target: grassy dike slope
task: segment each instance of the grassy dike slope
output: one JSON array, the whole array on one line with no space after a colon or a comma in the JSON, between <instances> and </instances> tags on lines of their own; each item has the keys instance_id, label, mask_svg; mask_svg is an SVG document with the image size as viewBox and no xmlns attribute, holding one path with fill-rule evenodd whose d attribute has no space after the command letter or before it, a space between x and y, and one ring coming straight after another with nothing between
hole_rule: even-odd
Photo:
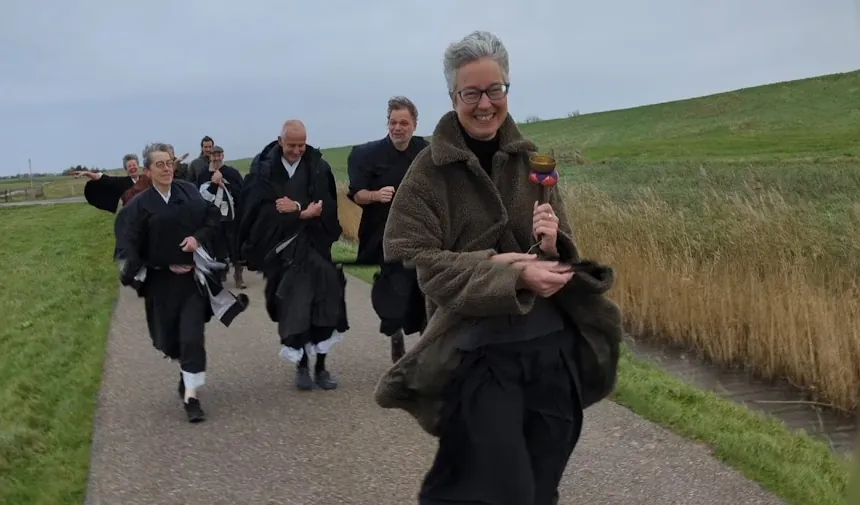
<instances>
[{"instance_id":1,"label":"grassy dike slope","mask_svg":"<svg viewBox=\"0 0 860 505\"><path fill-rule=\"evenodd\" d=\"M109 322L117 294L117 269L111 258L114 245L111 216L83 204L0 208L0 277L4 291L0 301L0 503L12 505L62 505L83 503L87 477L93 417L101 375Z\"/></svg>"}]
</instances>

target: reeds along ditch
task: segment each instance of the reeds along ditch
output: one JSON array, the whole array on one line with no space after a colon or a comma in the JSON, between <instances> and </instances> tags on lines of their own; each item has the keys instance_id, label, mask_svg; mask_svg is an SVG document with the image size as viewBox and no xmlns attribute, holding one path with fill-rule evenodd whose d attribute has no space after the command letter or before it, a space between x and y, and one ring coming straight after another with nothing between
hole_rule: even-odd
<instances>
[{"instance_id":1,"label":"reeds along ditch","mask_svg":"<svg viewBox=\"0 0 860 505\"><path fill-rule=\"evenodd\" d=\"M611 294L624 310L627 328L632 335L697 348L709 359L727 366L743 366L761 377L784 377L797 386L812 391L818 400L845 411L855 411L860 400L860 272L860 213L851 203L846 212L825 212L784 202L776 191L750 197L702 193L701 205L691 210L673 208L653 193L618 202L593 187L561 188L582 256L610 264L617 270L617 282ZM361 209L348 200L342 187L339 208L345 238L355 240Z\"/></svg>"}]
</instances>

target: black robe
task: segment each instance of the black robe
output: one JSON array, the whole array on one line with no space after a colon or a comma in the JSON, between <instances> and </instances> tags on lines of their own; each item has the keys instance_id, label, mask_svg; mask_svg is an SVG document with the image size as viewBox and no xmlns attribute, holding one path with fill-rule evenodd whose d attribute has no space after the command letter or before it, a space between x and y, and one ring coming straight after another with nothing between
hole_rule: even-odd
<instances>
[{"instance_id":1,"label":"black robe","mask_svg":"<svg viewBox=\"0 0 860 505\"><path fill-rule=\"evenodd\" d=\"M243 178L240 172L232 166L224 165L219 169L226 184L224 186L225 192L229 194L231 204L226 215L221 214L221 232L219 238L216 242L214 253L218 259L229 259L231 264L241 264L241 254L238 247L237 232L237 211L239 207L239 200L243 186ZM214 199L219 187L211 183L212 172L207 170L198 176L196 183L205 199L209 200Z\"/></svg>"},{"instance_id":2,"label":"black robe","mask_svg":"<svg viewBox=\"0 0 860 505\"><path fill-rule=\"evenodd\" d=\"M84 188L84 196L87 202L94 207L112 213L116 213L122 195L134 185L134 180L129 176L111 176L107 174L103 174L99 179L88 181Z\"/></svg>"},{"instance_id":3,"label":"black robe","mask_svg":"<svg viewBox=\"0 0 860 505\"><path fill-rule=\"evenodd\" d=\"M381 266L380 272L374 275L371 299L374 310L380 319L380 333L390 336L401 330L407 335L421 331L426 324L425 301L419 286L415 270L406 268L400 263L385 263L382 246L385 227L391 207L390 203L373 202L362 206L362 215L358 233L358 251L356 263ZM382 139L355 146L351 151L348 158L349 189L346 197L355 202L355 194L362 190L375 191L387 186L399 187L412 161L429 144L423 137L413 136L405 150L401 151L395 148L387 135Z\"/></svg>"},{"instance_id":4,"label":"black robe","mask_svg":"<svg viewBox=\"0 0 860 505\"><path fill-rule=\"evenodd\" d=\"M122 285L134 288L145 301L148 328L155 347L173 358L178 351L177 333L185 330L176 328L175 320L180 311L201 309L199 316L203 323L210 321L214 314L227 327L236 316L248 306L248 298L244 295L234 296L221 286L214 274L204 271L207 261L200 259L212 245L220 226L220 216L216 208L202 198L196 187L187 182L174 180L167 203L154 187L137 195L119 213L115 222L115 231L117 242L117 257L122 264L120 278ZM179 245L186 236L194 236L202 249L195 253L183 252ZM195 265L195 272L179 275L170 273L169 265ZM185 300L190 298L201 299L190 309Z\"/></svg>"},{"instance_id":5,"label":"black robe","mask_svg":"<svg viewBox=\"0 0 860 505\"><path fill-rule=\"evenodd\" d=\"M344 332L348 329L344 291L346 279L341 269L332 262L331 247L343 232L338 220L336 185L331 169L318 149L308 146L295 174L290 178L282 164L282 149L273 141L258 157L259 162L252 179L248 179L240 197L241 205L239 236L243 257L251 270L262 271L266 281L265 295L267 311L272 321L278 322L281 344L298 350L308 343L315 344L328 339L334 331ZM305 209L313 202L322 200L323 214L315 219L301 220L298 212L281 213L276 210L276 199L287 196L296 201Z\"/></svg>"}]
</instances>

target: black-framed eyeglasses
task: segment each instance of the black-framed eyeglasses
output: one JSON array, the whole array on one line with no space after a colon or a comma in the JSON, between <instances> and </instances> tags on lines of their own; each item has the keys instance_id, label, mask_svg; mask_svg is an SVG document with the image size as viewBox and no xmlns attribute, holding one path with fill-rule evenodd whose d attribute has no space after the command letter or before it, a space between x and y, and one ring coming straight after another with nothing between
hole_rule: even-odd
<instances>
[{"instance_id":1,"label":"black-framed eyeglasses","mask_svg":"<svg viewBox=\"0 0 860 505\"><path fill-rule=\"evenodd\" d=\"M491 101L503 99L509 92L510 85L508 82L503 84L496 84L485 89L467 88L457 91L458 94L463 103L471 105L479 102L485 93Z\"/></svg>"}]
</instances>

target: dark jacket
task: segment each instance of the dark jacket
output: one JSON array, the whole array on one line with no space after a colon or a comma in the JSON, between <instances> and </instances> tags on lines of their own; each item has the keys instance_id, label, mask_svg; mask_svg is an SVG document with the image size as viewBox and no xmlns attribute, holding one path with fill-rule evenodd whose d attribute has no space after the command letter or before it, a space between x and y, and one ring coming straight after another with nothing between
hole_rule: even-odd
<instances>
[{"instance_id":1,"label":"dark jacket","mask_svg":"<svg viewBox=\"0 0 860 505\"><path fill-rule=\"evenodd\" d=\"M413 136L405 150L401 151L395 148L389 136L381 139L358 145L351 150L347 160L349 183L347 197L355 203L355 194L362 190L375 191L387 186L399 187L406 172L414 159L429 144L423 137ZM362 211L358 234L357 263L380 265L383 261L382 245L383 235L391 203L375 202L361 205Z\"/></svg>"},{"instance_id":2,"label":"dark jacket","mask_svg":"<svg viewBox=\"0 0 860 505\"><path fill-rule=\"evenodd\" d=\"M174 173L174 178L176 179L185 180L191 182L189 172L189 164L187 163L180 162L175 164Z\"/></svg>"},{"instance_id":3,"label":"dark jacket","mask_svg":"<svg viewBox=\"0 0 860 505\"><path fill-rule=\"evenodd\" d=\"M538 187L529 182L528 156L538 150L534 144L522 136L512 118L508 117L499 131L500 151L494 158L492 180L465 144L454 112L448 112L439 122L428 147L417 156L395 196L384 236L385 261L400 261L415 268L427 303L428 322L420 340L381 378L374 396L381 407L404 409L414 416L427 432L437 436L440 411L445 400L444 391L463 356L455 344L456 331L470 318L484 318L529 313L537 296L531 291L517 289L519 269L489 259L499 252L524 252L532 245L532 218L534 202L538 200ZM576 359L583 409L606 397L614 387L622 332L620 308L606 296L615 278L611 268L580 260L560 190L552 190L549 201L559 219L558 248L561 261L574 265L576 273L571 282L550 299L577 330Z\"/></svg>"},{"instance_id":4,"label":"dark jacket","mask_svg":"<svg viewBox=\"0 0 860 505\"><path fill-rule=\"evenodd\" d=\"M210 161L209 158L202 155L191 161L186 171L184 179L195 184L200 174L208 170Z\"/></svg>"}]
</instances>

